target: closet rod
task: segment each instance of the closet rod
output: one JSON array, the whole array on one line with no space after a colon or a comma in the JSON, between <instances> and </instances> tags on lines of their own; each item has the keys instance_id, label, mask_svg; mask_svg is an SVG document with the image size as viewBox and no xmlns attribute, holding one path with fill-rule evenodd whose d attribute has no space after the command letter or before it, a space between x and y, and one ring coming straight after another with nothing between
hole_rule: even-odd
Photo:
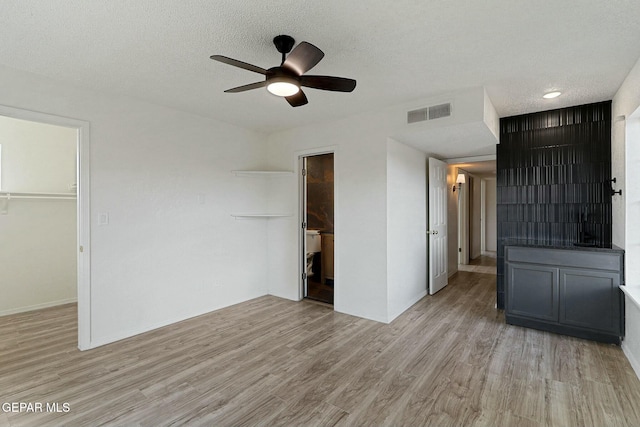
<instances>
[{"instance_id":1,"label":"closet rod","mask_svg":"<svg viewBox=\"0 0 640 427\"><path fill-rule=\"evenodd\" d=\"M75 193L43 193L21 192L0 192L0 197L8 200L15 199L35 199L58 200L74 200L78 197Z\"/></svg>"}]
</instances>

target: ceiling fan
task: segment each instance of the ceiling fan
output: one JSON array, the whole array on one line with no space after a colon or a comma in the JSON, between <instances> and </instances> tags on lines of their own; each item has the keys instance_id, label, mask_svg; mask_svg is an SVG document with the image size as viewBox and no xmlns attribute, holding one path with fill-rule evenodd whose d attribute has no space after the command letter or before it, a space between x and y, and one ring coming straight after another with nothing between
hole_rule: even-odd
<instances>
[{"instance_id":1,"label":"ceiling fan","mask_svg":"<svg viewBox=\"0 0 640 427\"><path fill-rule=\"evenodd\" d=\"M282 65L266 69L221 55L211 55L211 59L264 75L266 80L225 90L226 93L236 93L264 87L273 94L285 98L291 106L296 107L308 104L308 99L300 87L306 87L323 90L343 92L350 92L355 89L356 81L352 79L331 76L303 75L321 61L325 54L318 48L307 42L301 42L292 50L296 40L287 35L278 35L273 40L277 50L282 54Z\"/></svg>"}]
</instances>

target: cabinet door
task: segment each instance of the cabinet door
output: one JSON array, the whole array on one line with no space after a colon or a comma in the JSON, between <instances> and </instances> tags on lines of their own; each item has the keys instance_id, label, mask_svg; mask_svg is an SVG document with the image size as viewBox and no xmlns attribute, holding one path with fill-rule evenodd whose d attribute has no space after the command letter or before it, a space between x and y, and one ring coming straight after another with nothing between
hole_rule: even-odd
<instances>
[{"instance_id":1,"label":"cabinet door","mask_svg":"<svg viewBox=\"0 0 640 427\"><path fill-rule=\"evenodd\" d=\"M322 233L322 258L321 279L322 283L326 283L326 279L334 279L334 234Z\"/></svg>"},{"instance_id":2,"label":"cabinet door","mask_svg":"<svg viewBox=\"0 0 640 427\"><path fill-rule=\"evenodd\" d=\"M559 290L558 284L559 268L539 265L512 263L507 263L507 312L511 314L549 321L558 322L558 304Z\"/></svg>"},{"instance_id":3,"label":"cabinet door","mask_svg":"<svg viewBox=\"0 0 640 427\"><path fill-rule=\"evenodd\" d=\"M620 330L620 318L621 302L619 286L620 282L620 273L614 272L580 269L560 269L560 290L561 294L560 323L619 334Z\"/></svg>"}]
</instances>

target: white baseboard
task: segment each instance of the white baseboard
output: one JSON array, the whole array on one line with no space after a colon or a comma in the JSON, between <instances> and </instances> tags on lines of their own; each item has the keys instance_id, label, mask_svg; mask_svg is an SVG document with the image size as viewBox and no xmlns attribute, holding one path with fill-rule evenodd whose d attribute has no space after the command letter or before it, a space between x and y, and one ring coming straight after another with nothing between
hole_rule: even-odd
<instances>
[{"instance_id":1,"label":"white baseboard","mask_svg":"<svg viewBox=\"0 0 640 427\"><path fill-rule=\"evenodd\" d=\"M69 299L61 300L49 302L28 306L26 306L0 311L0 316L4 316L26 312L38 310L71 303L76 303L78 298L71 298Z\"/></svg>"}]
</instances>

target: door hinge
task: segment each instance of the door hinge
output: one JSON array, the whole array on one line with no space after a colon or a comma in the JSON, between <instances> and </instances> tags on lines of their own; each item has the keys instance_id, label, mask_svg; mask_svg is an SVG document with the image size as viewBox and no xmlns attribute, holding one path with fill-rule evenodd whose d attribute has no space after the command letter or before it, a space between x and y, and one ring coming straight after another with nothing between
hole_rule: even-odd
<instances>
[{"instance_id":1,"label":"door hinge","mask_svg":"<svg viewBox=\"0 0 640 427\"><path fill-rule=\"evenodd\" d=\"M306 280L307 279L307 275L306 273L302 273L302 280Z\"/></svg>"},{"instance_id":2,"label":"door hinge","mask_svg":"<svg viewBox=\"0 0 640 427\"><path fill-rule=\"evenodd\" d=\"M461 254L462 250L460 247L458 251L459 251Z\"/></svg>"},{"instance_id":3,"label":"door hinge","mask_svg":"<svg viewBox=\"0 0 640 427\"><path fill-rule=\"evenodd\" d=\"M306 229L307 225L307 224L306 222L302 222L301 227L303 228L301 229Z\"/></svg>"},{"instance_id":4,"label":"door hinge","mask_svg":"<svg viewBox=\"0 0 640 427\"><path fill-rule=\"evenodd\" d=\"M79 252L83 253L84 251L84 247L82 246L79 247Z\"/></svg>"},{"instance_id":5,"label":"door hinge","mask_svg":"<svg viewBox=\"0 0 640 427\"><path fill-rule=\"evenodd\" d=\"M306 169L302 169L302 176L306 176L307 172Z\"/></svg>"}]
</instances>

